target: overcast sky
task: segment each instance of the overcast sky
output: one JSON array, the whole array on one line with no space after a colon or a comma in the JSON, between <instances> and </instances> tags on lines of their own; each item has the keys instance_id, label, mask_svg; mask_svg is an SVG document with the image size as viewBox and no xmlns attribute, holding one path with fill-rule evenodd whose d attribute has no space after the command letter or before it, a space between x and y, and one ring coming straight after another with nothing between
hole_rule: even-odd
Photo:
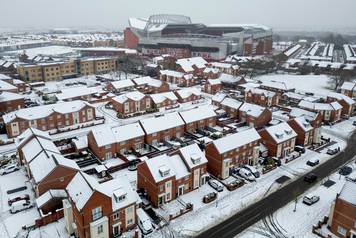
<instances>
[{"instance_id":1,"label":"overcast sky","mask_svg":"<svg viewBox=\"0 0 356 238\"><path fill-rule=\"evenodd\" d=\"M85 27L100 28L108 28L116 30L121 30L128 25L128 17L147 17L152 14L167 13L183 14L191 17L193 22L204 23L256 23L268 25L277 30L322 30L345 29L356 29L356 0L176 0L172 1L168 0L55 0L0 0L0 28L51 28L60 27L81 28Z\"/></svg>"}]
</instances>

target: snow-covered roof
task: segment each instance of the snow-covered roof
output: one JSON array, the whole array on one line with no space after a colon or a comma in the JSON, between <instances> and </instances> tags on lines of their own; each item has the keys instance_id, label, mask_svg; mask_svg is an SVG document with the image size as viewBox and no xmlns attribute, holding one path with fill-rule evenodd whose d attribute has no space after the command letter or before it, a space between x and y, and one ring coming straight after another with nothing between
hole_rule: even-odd
<instances>
[{"instance_id":1,"label":"snow-covered roof","mask_svg":"<svg viewBox=\"0 0 356 238\"><path fill-rule=\"evenodd\" d=\"M21 150L26 161L28 163L30 162L43 151L48 151L53 153L60 154L60 153L58 149L50 139L35 136L35 137L25 143Z\"/></svg>"},{"instance_id":2,"label":"snow-covered roof","mask_svg":"<svg viewBox=\"0 0 356 238\"><path fill-rule=\"evenodd\" d=\"M215 74L219 73L219 69L215 68L208 67L204 69L203 73L210 73L210 72Z\"/></svg>"},{"instance_id":3,"label":"snow-covered roof","mask_svg":"<svg viewBox=\"0 0 356 238\"><path fill-rule=\"evenodd\" d=\"M315 112L310 111L303 109L295 107L293 107L289 114L290 116L294 118L303 116L304 117L308 119L309 120L315 120L317 115L317 113Z\"/></svg>"},{"instance_id":4,"label":"snow-covered roof","mask_svg":"<svg viewBox=\"0 0 356 238\"><path fill-rule=\"evenodd\" d=\"M138 101L142 100L145 96L146 95L138 91L132 91L134 92L129 92L115 97L111 99L119 103L123 103L130 99L134 101Z\"/></svg>"},{"instance_id":5,"label":"snow-covered roof","mask_svg":"<svg viewBox=\"0 0 356 238\"><path fill-rule=\"evenodd\" d=\"M65 100L73 98L91 95L104 93L105 92L101 86L95 87L79 86L81 87L75 87L63 89L61 89L61 93L56 94L57 99L60 100Z\"/></svg>"},{"instance_id":6,"label":"snow-covered roof","mask_svg":"<svg viewBox=\"0 0 356 238\"><path fill-rule=\"evenodd\" d=\"M176 62L176 64L180 65L185 72L190 72L194 71L193 65L194 66L200 69L204 69L206 67L207 63L208 62L201 57L191 57L193 58L188 58L178 59Z\"/></svg>"},{"instance_id":7,"label":"snow-covered roof","mask_svg":"<svg viewBox=\"0 0 356 238\"><path fill-rule=\"evenodd\" d=\"M338 102L326 103L320 103L312 102L305 100L303 100L299 102L298 107L304 108L312 110L321 111L329 111L338 110L342 109L342 107Z\"/></svg>"},{"instance_id":8,"label":"snow-covered roof","mask_svg":"<svg viewBox=\"0 0 356 238\"><path fill-rule=\"evenodd\" d=\"M272 97L276 95L276 93L271 91L266 90L258 88L250 88L246 89L247 93L249 91L254 94L264 95L264 96L268 97Z\"/></svg>"},{"instance_id":9,"label":"snow-covered roof","mask_svg":"<svg viewBox=\"0 0 356 238\"><path fill-rule=\"evenodd\" d=\"M205 156L205 155L200 149L198 145L194 143L195 144L193 144L180 148L179 151L182 157L189 169L192 169L203 164L205 164L208 162Z\"/></svg>"},{"instance_id":10,"label":"snow-covered roof","mask_svg":"<svg viewBox=\"0 0 356 238\"><path fill-rule=\"evenodd\" d=\"M338 100L344 100L347 104L351 105L355 104L355 101L351 98L343 94L332 92L331 91L328 95L328 97L335 98Z\"/></svg>"},{"instance_id":11,"label":"snow-covered roof","mask_svg":"<svg viewBox=\"0 0 356 238\"><path fill-rule=\"evenodd\" d=\"M240 84L239 87L244 88L246 89L244 90L251 90L251 89L260 87L260 84L251 82L248 82L244 84Z\"/></svg>"},{"instance_id":12,"label":"snow-covered roof","mask_svg":"<svg viewBox=\"0 0 356 238\"><path fill-rule=\"evenodd\" d=\"M220 68L224 68L227 69L232 68L232 64L228 63L218 62L212 62L210 63L212 67Z\"/></svg>"},{"instance_id":13,"label":"snow-covered roof","mask_svg":"<svg viewBox=\"0 0 356 238\"><path fill-rule=\"evenodd\" d=\"M81 150L79 149L84 149L88 147L88 137L86 136L82 136L72 139L72 141L74 144L76 148L76 149Z\"/></svg>"},{"instance_id":14,"label":"snow-covered roof","mask_svg":"<svg viewBox=\"0 0 356 238\"><path fill-rule=\"evenodd\" d=\"M133 87L136 85L131 81L133 80L128 79L126 80L121 80L110 82L111 85L116 89L121 89L129 87Z\"/></svg>"},{"instance_id":15,"label":"snow-covered roof","mask_svg":"<svg viewBox=\"0 0 356 238\"><path fill-rule=\"evenodd\" d=\"M169 76L178 78L182 78L184 75L185 74L177 71L169 70L160 70L160 74Z\"/></svg>"},{"instance_id":16,"label":"snow-covered roof","mask_svg":"<svg viewBox=\"0 0 356 238\"><path fill-rule=\"evenodd\" d=\"M214 101L219 103L221 102L225 99L223 98L226 98L227 95L224 93L219 92L217 93L214 95L213 94L212 101Z\"/></svg>"},{"instance_id":17,"label":"snow-covered roof","mask_svg":"<svg viewBox=\"0 0 356 238\"><path fill-rule=\"evenodd\" d=\"M212 142L220 154L227 152L245 145L258 140L261 138L257 131L253 128L251 128L246 130L232 134L226 136L222 138L216 140Z\"/></svg>"},{"instance_id":18,"label":"snow-covered roof","mask_svg":"<svg viewBox=\"0 0 356 238\"><path fill-rule=\"evenodd\" d=\"M289 126L287 122L283 122L276 125L272 126L266 128L267 133L274 139L277 144L284 142L293 138L297 136L296 132Z\"/></svg>"},{"instance_id":19,"label":"snow-covered roof","mask_svg":"<svg viewBox=\"0 0 356 238\"><path fill-rule=\"evenodd\" d=\"M193 87L189 87L191 88L185 88L175 91L175 93L179 95L182 99L188 98L192 95L199 96L201 96L201 89L199 88Z\"/></svg>"},{"instance_id":20,"label":"snow-covered roof","mask_svg":"<svg viewBox=\"0 0 356 238\"><path fill-rule=\"evenodd\" d=\"M340 192L339 197L341 199L355 206L356 206L356 195L355 197L356 191L356 183L350 181L346 181L343 187Z\"/></svg>"},{"instance_id":21,"label":"snow-covered roof","mask_svg":"<svg viewBox=\"0 0 356 238\"><path fill-rule=\"evenodd\" d=\"M0 92L3 91L17 90L17 87L16 87L9 83L2 80L0 80Z\"/></svg>"},{"instance_id":22,"label":"snow-covered roof","mask_svg":"<svg viewBox=\"0 0 356 238\"><path fill-rule=\"evenodd\" d=\"M118 143L135 138L139 137L144 135L144 132L139 124L140 123L131 123L133 124L122 125L124 126L111 127L108 125L106 125L92 129L92 133L97 144L100 147L107 145L112 145L110 144Z\"/></svg>"},{"instance_id":23,"label":"snow-covered roof","mask_svg":"<svg viewBox=\"0 0 356 238\"><path fill-rule=\"evenodd\" d=\"M288 57L289 57L293 54L302 47L300 46L302 45L297 44L293 46L289 48L289 49L284 52L284 54Z\"/></svg>"},{"instance_id":24,"label":"snow-covered roof","mask_svg":"<svg viewBox=\"0 0 356 238\"><path fill-rule=\"evenodd\" d=\"M285 96L289 98L299 100L303 100L305 97L306 96L298 93L292 92L287 92L282 95Z\"/></svg>"},{"instance_id":25,"label":"snow-covered roof","mask_svg":"<svg viewBox=\"0 0 356 238\"><path fill-rule=\"evenodd\" d=\"M222 106L224 106L235 109L239 109L240 107L243 103L243 102L237 100L232 98L228 98L226 97L221 103Z\"/></svg>"},{"instance_id":26,"label":"snow-covered roof","mask_svg":"<svg viewBox=\"0 0 356 238\"><path fill-rule=\"evenodd\" d=\"M26 141L27 143L29 139L33 137L41 137L45 139L51 140L51 138L49 134L47 132L30 127L30 128L27 129L22 133L18 136L16 137L15 142L17 148L18 148L24 144Z\"/></svg>"},{"instance_id":27,"label":"snow-covered roof","mask_svg":"<svg viewBox=\"0 0 356 238\"><path fill-rule=\"evenodd\" d=\"M223 73L219 76L219 80L223 83L230 83L228 84L236 83L242 78L231 75L229 74Z\"/></svg>"},{"instance_id":28,"label":"snow-covered roof","mask_svg":"<svg viewBox=\"0 0 356 238\"><path fill-rule=\"evenodd\" d=\"M294 118L294 120L299 126L299 127L303 129L303 131L307 132L312 130L313 128L311 124L310 124L306 118L306 117L303 116L301 117Z\"/></svg>"},{"instance_id":29,"label":"snow-covered roof","mask_svg":"<svg viewBox=\"0 0 356 238\"><path fill-rule=\"evenodd\" d=\"M356 83L354 82L344 82L342 86L341 85L341 90L346 90L351 91L355 89Z\"/></svg>"},{"instance_id":30,"label":"snow-covered roof","mask_svg":"<svg viewBox=\"0 0 356 238\"><path fill-rule=\"evenodd\" d=\"M2 74L0 74L0 80L11 80L12 78L6 75ZM1 66L1 62L0 64Z\"/></svg>"},{"instance_id":31,"label":"snow-covered roof","mask_svg":"<svg viewBox=\"0 0 356 238\"><path fill-rule=\"evenodd\" d=\"M187 124L190 123L206 119L214 117L216 117L216 114L211 105L207 105L209 106L204 106L189 110L180 112L180 115Z\"/></svg>"},{"instance_id":32,"label":"snow-covered roof","mask_svg":"<svg viewBox=\"0 0 356 238\"><path fill-rule=\"evenodd\" d=\"M4 115L3 118L4 122L6 123L10 122L16 118L19 118L27 120L32 120L36 119L45 118L50 115L54 112L59 112L57 113L64 114L74 112L76 112L80 110L86 106L91 106L91 105L84 101L80 100L74 100L76 101L62 102L54 104L44 105L29 108L25 108L14 111Z\"/></svg>"},{"instance_id":33,"label":"snow-covered roof","mask_svg":"<svg viewBox=\"0 0 356 238\"><path fill-rule=\"evenodd\" d=\"M286 90L287 91L295 89L292 85L289 85L289 84L285 82L273 81L274 80L268 81L267 80L262 82L261 86L271 88L283 90Z\"/></svg>"},{"instance_id":34,"label":"snow-covered roof","mask_svg":"<svg viewBox=\"0 0 356 238\"><path fill-rule=\"evenodd\" d=\"M66 198L67 196L67 194L65 190L63 189L51 189L49 190L37 198L36 199L36 203L38 208L40 208L47 203L53 199L59 199Z\"/></svg>"},{"instance_id":35,"label":"snow-covered roof","mask_svg":"<svg viewBox=\"0 0 356 238\"><path fill-rule=\"evenodd\" d=\"M135 84L139 86L142 85L148 85L154 87L160 87L162 85L162 81L152 78L149 76L144 76L146 77L141 77L132 79L132 80Z\"/></svg>"},{"instance_id":36,"label":"snow-covered roof","mask_svg":"<svg viewBox=\"0 0 356 238\"><path fill-rule=\"evenodd\" d=\"M207 82L211 85L220 85L221 83L222 82L218 79L208 79Z\"/></svg>"},{"instance_id":37,"label":"snow-covered roof","mask_svg":"<svg viewBox=\"0 0 356 238\"><path fill-rule=\"evenodd\" d=\"M165 100L167 99L170 100L174 101L178 100L178 99L174 93L172 92L162 92L164 93L151 94L149 95L154 103L156 104L161 103Z\"/></svg>"},{"instance_id":38,"label":"snow-covered roof","mask_svg":"<svg viewBox=\"0 0 356 238\"><path fill-rule=\"evenodd\" d=\"M0 93L0 102L6 102L16 100L23 99L24 97L24 96L19 94L5 91L1 92Z\"/></svg>"},{"instance_id":39,"label":"snow-covered roof","mask_svg":"<svg viewBox=\"0 0 356 238\"><path fill-rule=\"evenodd\" d=\"M177 112L173 112L175 113L169 113L165 114L162 116L158 117L154 117L140 120L140 122L144 130L147 134L150 134L169 129L184 125L184 122Z\"/></svg>"},{"instance_id":40,"label":"snow-covered roof","mask_svg":"<svg viewBox=\"0 0 356 238\"><path fill-rule=\"evenodd\" d=\"M256 104L247 103L245 102L239 109L239 111L245 112L248 115L255 117L259 117L266 109L265 107L262 107Z\"/></svg>"}]
</instances>

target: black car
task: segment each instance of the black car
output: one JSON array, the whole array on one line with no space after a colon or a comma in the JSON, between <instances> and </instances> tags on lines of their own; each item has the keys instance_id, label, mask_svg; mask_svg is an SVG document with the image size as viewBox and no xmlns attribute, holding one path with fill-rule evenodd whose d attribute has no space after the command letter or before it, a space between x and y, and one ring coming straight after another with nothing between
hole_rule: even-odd
<instances>
[{"instance_id":1,"label":"black car","mask_svg":"<svg viewBox=\"0 0 356 238\"><path fill-rule=\"evenodd\" d=\"M302 146L298 145L294 147L296 148L294 149L296 152L305 153L305 148Z\"/></svg>"},{"instance_id":2,"label":"black car","mask_svg":"<svg viewBox=\"0 0 356 238\"><path fill-rule=\"evenodd\" d=\"M348 166L346 166L342 167L339 171L339 174L342 175L346 176L350 174L351 174L353 169L352 168Z\"/></svg>"},{"instance_id":3,"label":"black car","mask_svg":"<svg viewBox=\"0 0 356 238\"><path fill-rule=\"evenodd\" d=\"M308 174L304 177L304 181L310 183L314 183L317 179L317 175L313 174L314 173L310 173Z\"/></svg>"}]
</instances>

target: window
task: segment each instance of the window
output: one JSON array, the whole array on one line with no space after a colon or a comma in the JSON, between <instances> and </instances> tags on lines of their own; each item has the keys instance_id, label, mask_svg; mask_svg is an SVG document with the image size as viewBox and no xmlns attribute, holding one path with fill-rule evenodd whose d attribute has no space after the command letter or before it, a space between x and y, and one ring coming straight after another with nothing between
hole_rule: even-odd
<instances>
[{"instance_id":1,"label":"window","mask_svg":"<svg viewBox=\"0 0 356 238\"><path fill-rule=\"evenodd\" d=\"M347 231L344 227L338 226L337 231L338 233L344 236L346 235Z\"/></svg>"},{"instance_id":2,"label":"window","mask_svg":"<svg viewBox=\"0 0 356 238\"><path fill-rule=\"evenodd\" d=\"M97 233L99 234L103 233L103 225L100 225L96 228L98 228Z\"/></svg>"},{"instance_id":3,"label":"window","mask_svg":"<svg viewBox=\"0 0 356 238\"><path fill-rule=\"evenodd\" d=\"M159 191L162 192L163 190L163 185L160 185L159 187Z\"/></svg>"},{"instance_id":4,"label":"window","mask_svg":"<svg viewBox=\"0 0 356 238\"><path fill-rule=\"evenodd\" d=\"M113 214L113 220L118 220L120 217L119 212L117 212Z\"/></svg>"},{"instance_id":5,"label":"window","mask_svg":"<svg viewBox=\"0 0 356 238\"><path fill-rule=\"evenodd\" d=\"M92 220L94 221L101 218L102 216L102 209L101 207L97 207L93 209L92 210Z\"/></svg>"},{"instance_id":6,"label":"window","mask_svg":"<svg viewBox=\"0 0 356 238\"><path fill-rule=\"evenodd\" d=\"M107 145L106 144L105 149L110 149L111 147L111 145Z\"/></svg>"}]
</instances>

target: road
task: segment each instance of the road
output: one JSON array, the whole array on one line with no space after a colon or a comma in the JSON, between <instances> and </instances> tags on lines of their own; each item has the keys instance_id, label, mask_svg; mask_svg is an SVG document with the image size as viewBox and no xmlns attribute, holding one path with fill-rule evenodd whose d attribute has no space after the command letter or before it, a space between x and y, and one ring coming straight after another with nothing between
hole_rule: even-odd
<instances>
[{"instance_id":1,"label":"road","mask_svg":"<svg viewBox=\"0 0 356 238\"><path fill-rule=\"evenodd\" d=\"M224 238L229 238L234 237L260 220L271 214L288 203L294 200L296 196L298 196L302 194L315 184L309 184L303 181L303 176L298 179L286 185L280 189L243 210L234 215L221 223L203 232L196 237L201 238L211 238L215 237ZM344 164L352 160L356 154L356 133L353 133L348 140L345 150L336 155L335 157L321 164L312 171L317 175L319 180L327 177Z\"/></svg>"}]
</instances>

